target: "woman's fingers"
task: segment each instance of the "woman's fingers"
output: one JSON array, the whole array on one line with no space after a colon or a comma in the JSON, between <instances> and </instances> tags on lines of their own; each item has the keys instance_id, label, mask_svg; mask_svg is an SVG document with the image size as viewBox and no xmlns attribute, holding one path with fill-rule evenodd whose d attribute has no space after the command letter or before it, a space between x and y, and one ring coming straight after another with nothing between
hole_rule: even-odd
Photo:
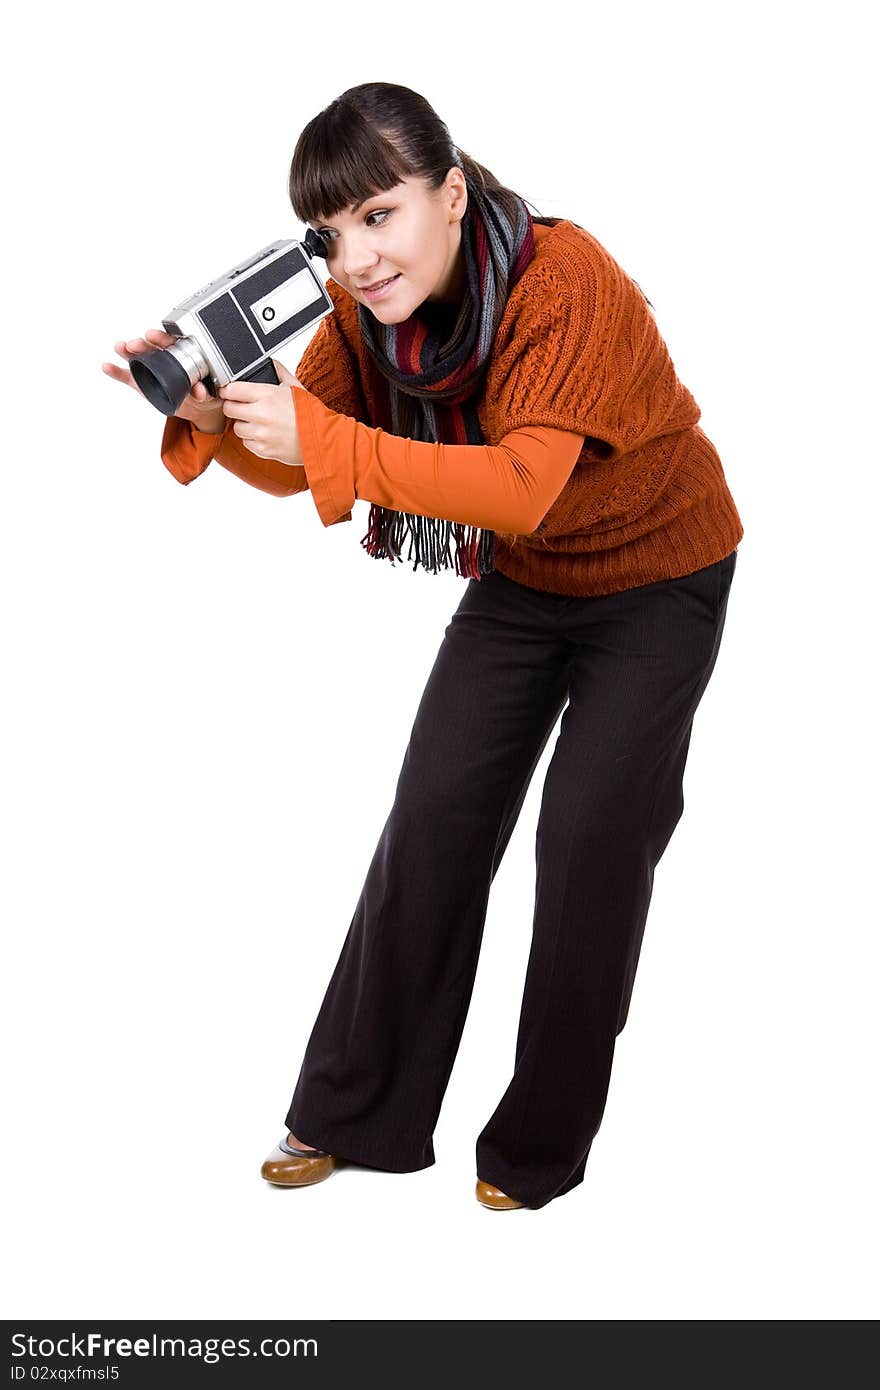
<instances>
[{"instance_id":1,"label":"woman's fingers","mask_svg":"<svg viewBox=\"0 0 880 1390\"><path fill-rule=\"evenodd\" d=\"M118 355L127 358L157 348L166 348L172 345L176 340L174 336L157 329L149 329L144 338L136 338L129 340L119 340L113 346Z\"/></svg>"},{"instance_id":2,"label":"woman's fingers","mask_svg":"<svg viewBox=\"0 0 880 1390\"><path fill-rule=\"evenodd\" d=\"M117 340L114 344L114 350L125 362L134 356L156 348L163 348L171 345L175 340L173 336L157 329L149 329L144 338L136 338L128 340ZM103 372L114 379L139 390L129 371L121 369L114 364L105 362L101 364Z\"/></svg>"},{"instance_id":3,"label":"woman's fingers","mask_svg":"<svg viewBox=\"0 0 880 1390\"><path fill-rule=\"evenodd\" d=\"M280 384L290 385L294 385L304 388L298 378L285 367L284 364L273 358L272 361L279 379Z\"/></svg>"},{"instance_id":4,"label":"woman's fingers","mask_svg":"<svg viewBox=\"0 0 880 1390\"><path fill-rule=\"evenodd\" d=\"M171 346L176 340L175 336L159 329L151 329L146 331L146 337L152 345L163 349Z\"/></svg>"},{"instance_id":5,"label":"woman's fingers","mask_svg":"<svg viewBox=\"0 0 880 1390\"><path fill-rule=\"evenodd\" d=\"M122 383L131 386L135 389L139 389L133 379L130 372L112 363L105 362L101 364L105 374Z\"/></svg>"},{"instance_id":6,"label":"woman's fingers","mask_svg":"<svg viewBox=\"0 0 880 1390\"><path fill-rule=\"evenodd\" d=\"M160 329L147 329L144 337L127 340L119 340L114 343L114 351L125 361L136 355L158 348L164 349L172 345L176 340L175 336ZM100 365L105 374L139 391L140 390L129 371L112 363L105 362ZM203 387L201 394L196 394L196 399L200 400L208 398Z\"/></svg>"}]
</instances>

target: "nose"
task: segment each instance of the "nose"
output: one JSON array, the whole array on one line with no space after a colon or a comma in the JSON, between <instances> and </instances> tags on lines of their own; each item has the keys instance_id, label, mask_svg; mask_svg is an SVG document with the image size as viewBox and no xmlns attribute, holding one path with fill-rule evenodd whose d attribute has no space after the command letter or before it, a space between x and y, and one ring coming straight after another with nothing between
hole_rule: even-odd
<instances>
[{"instance_id":1,"label":"nose","mask_svg":"<svg viewBox=\"0 0 880 1390\"><path fill-rule=\"evenodd\" d=\"M375 251L371 251L368 242L362 238L352 235L345 242L343 254L343 271L347 278L361 282L369 279L369 273L377 265L378 261Z\"/></svg>"}]
</instances>

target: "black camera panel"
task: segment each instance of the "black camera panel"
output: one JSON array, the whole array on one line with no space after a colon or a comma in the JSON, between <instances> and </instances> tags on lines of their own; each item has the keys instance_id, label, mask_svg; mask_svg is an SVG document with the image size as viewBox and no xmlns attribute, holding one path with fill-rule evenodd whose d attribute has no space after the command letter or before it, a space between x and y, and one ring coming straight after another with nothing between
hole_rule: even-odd
<instances>
[{"instance_id":1,"label":"black camera panel","mask_svg":"<svg viewBox=\"0 0 880 1390\"><path fill-rule=\"evenodd\" d=\"M253 361L259 350L231 295L225 295L200 309L199 316L217 345L222 345L222 352L233 376L238 375Z\"/></svg>"}]
</instances>

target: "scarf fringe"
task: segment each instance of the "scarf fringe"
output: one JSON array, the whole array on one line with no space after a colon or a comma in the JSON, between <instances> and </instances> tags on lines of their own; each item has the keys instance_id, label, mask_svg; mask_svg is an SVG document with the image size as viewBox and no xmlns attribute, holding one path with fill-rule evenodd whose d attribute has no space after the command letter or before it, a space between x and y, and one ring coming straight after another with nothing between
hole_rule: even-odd
<instances>
[{"instance_id":1,"label":"scarf fringe","mask_svg":"<svg viewBox=\"0 0 880 1390\"><path fill-rule=\"evenodd\" d=\"M399 512L372 503L367 533L359 543L371 556L378 559L403 560L402 547L406 539L410 542L407 561L415 556L414 572L420 564L429 572L438 573L445 569L454 569L459 577L479 579L494 569L494 532L470 525ZM454 540L454 553L450 548Z\"/></svg>"}]
</instances>

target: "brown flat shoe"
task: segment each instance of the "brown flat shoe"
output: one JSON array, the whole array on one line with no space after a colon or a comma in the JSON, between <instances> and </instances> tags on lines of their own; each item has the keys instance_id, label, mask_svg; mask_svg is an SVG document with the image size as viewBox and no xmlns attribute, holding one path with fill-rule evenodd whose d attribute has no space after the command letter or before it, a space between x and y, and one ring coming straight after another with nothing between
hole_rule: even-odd
<instances>
[{"instance_id":1,"label":"brown flat shoe","mask_svg":"<svg viewBox=\"0 0 880 1390\"><path fill-rule=\"evenodd\" d=\"M261 1176L270 1183L286 1187L308 1185L318 1182L328 1177L334 1169L335 1160L333 1155L323 1150L311 1150L290 1146L283 1137L262 1164Z\"/></svg>"},{"instance_id":2,"label":"brown flat shoe","mask_svg":"<svg viewBox=\"0 0 880 1390\"><path fill-rule=\"evenodd\" d=\"M491 1209L502 1210L523 1208L525 1204L509 1196L496 1187L482 1180L477 1179L476 1186L476 1197L481 1204Z\"/></svg>"}]
</instances>

